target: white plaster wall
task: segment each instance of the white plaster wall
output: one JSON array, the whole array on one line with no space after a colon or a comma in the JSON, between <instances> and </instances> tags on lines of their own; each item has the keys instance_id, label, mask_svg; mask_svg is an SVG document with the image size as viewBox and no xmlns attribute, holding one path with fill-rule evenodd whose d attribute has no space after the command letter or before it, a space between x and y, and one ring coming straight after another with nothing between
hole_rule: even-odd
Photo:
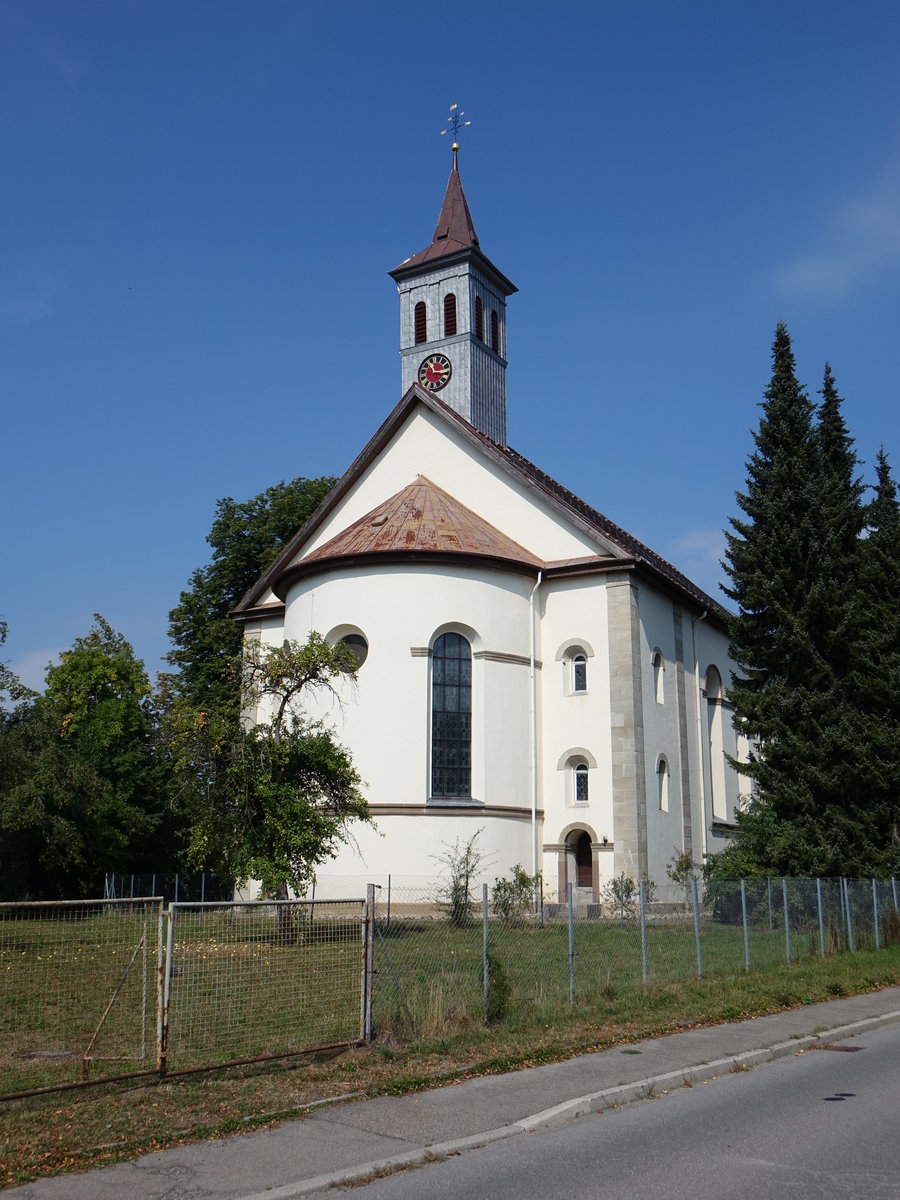
<instances>
[{"instance_id":1,"label":"white plaster wall","mask_svg":"<svg viewBox=\"0 0 900 1200\"><path fill-rule=\"evenodd\" d=\"M606 589L602 576L545 583L538 595L540 679L540 709L539 804L544 810L543 841L555 845L575 826L588 830L597 841L605 835L613 842L612 777L610 723L608 619ZM570 770L564 764L570 753L588 751L588 805L575 804ZM568 648L575 643L587 653L587 691L573 693ZM557 853L543 855L543 871L547 886L555 893L557 877ZM612 854L601 856L601 872L607 865L612 872Z\"/></svg>"},{"instance_id":2,"label":"white plaster wall","mask_svg":"<svg viewBox=\"0 0 900 1200\"><path fill-rule=\"evenodd\" d=\"M674 607L671 599L642 583L639 592L639 609L641 624L641 659L647 816L648 876L658 884L667 882L665 867L676 851L683 848L682 781L674 615ZM660 754L665 757L669 767L668 812L660 811L657 766ZM664 663L662 704L657 701L651 655L655 648L661 652Z\"/></svg>"},{"instance_id":3,"label":"white plaster wall","mask_svg":"<svg viewBox=\"0 0 900 1200\"><path fill-rule=\"evenodd\" d=\"M470 446L450 424L423 407L417 407L397 435L364 473L299 554L298 561L422 475L426 477L544 561L599 553L597 541L554 511L515 477L487 459L476 447Z\"/></svg>"},{"instance_id":4,"label":"white plaster wall","mask_svg":"<svg viewBox=\"0 0 900 1200\"><path fill-rule=\"evenodd\" d=\"M343 686L340 706L325 701L307 710L330 721L339 740L350 748L380 829L390 836L387 843L360 829L359 843L367 864L380 870L411 871L410 861L421 861L423 829L448 827L429 836L436 846L470 827L488 826L501 873L519 861L530 865L530 821L519 816L504 818L475 811L463 817L431 811L407 816L378 814L383 805L425 806L429 796L430 659L425 652L438 634L451 628L468 636L473 648L473 685L472 798L505 809L528 807L530 794L529 670L526 662L495 661L491 655L529 657L529 593L533 583L528 577L495 569L476 570L425 564L404 564L367 569L363 580L348 570L337 570L299 581L287 596L284 636L302 642L312 628L335 640L353 630L363 634L370 648L355 685ZM347 851L327 870L352 873Z\"/></svg>"}]
</instances>

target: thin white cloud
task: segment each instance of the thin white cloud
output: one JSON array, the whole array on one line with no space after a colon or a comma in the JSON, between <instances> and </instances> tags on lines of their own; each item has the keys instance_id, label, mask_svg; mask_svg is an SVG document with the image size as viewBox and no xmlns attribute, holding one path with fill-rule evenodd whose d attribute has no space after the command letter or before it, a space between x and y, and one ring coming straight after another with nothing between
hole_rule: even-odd
<instances>
[{"instance_id":1,"label":"thin white cloud","mask_svg":"<svg viewBox=\"0 0 900 1200\"><path fill-rule=\"evenodd\" d=\"M780 290L794 297L813 297L839 301L888 274L900 270L900 164L895 163L865 191L835 204L825 223L821 247L798 256L775 272L775 281Z\"/></svg>"}]
</instances>

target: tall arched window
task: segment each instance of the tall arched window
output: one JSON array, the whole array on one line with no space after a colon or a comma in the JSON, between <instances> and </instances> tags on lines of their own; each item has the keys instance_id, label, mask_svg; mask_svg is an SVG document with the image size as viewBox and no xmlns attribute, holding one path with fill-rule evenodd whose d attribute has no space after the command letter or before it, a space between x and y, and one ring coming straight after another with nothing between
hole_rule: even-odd
<instances>
[{"instance_id":1,"label":"tall arched window","mask_svg":"<svg viewBox=\"0 0 900 1200\"><path fill-rule=\"evenodd\" d=\"M496 310L491 310L491 347L493 351L499 354L499 319Z\"/></svg>"},{"instance_id":2,"label":"tall arched window","mask_svg":"<svg viewBox=\"0 0 900 1200\"><path fill-rule=\"evenodd\" d=\"M726 779L726 767L724 733L725 715L724 708L725 698L720 674L714 666L709 666L706 675L706 695L708 726L708 739L710 774L711 808L714 819L727 819Z\"/></svg>"},{"instance_id":3,"label":"tall arched window","mask_svg":"<svg viewBox=\"0 0 900 1200\"><path fill-rule=\"evenodd\" d=\"M414 314L414 329L415 343L419 344L427 341L427 322L426 305L424 301L420 301L415 305Z\"/></svg>"},{"instance_id":4,"label":"tall arched window","mask_svg":"<svg viewBox=\"0 0 900 1200\"><path fill-rule=\"evenodd\" d=\"M658 649L653 651L652 657L653 679L655 700L659 704L664 703L664 660L661 653Z\"/></svg>"},{"instance_id":5,"label":"tall arched window","mask_svg":"<svg viewBox=\"0 0 900 1200\"><path fill-rule=\"evenodd\" d=\"M583 804L587 804L589 799L589 776L587 763L579 762L574 765L574 798L576 803Z\"/></svg>"},{"instance_id":6,"label":"tall arched window","mask_svg":"<svg viewBox=\"0 0 900 1200\"><path fill-rule=\"evenodd\" d=\"M587 689L587 660L585 654L580 651L573 655L571 662L572 668L572 692L585 692Z\"/></svg>"},{"instance_id":7,"label":"tall arched window","mask_svg":"<svg viewBox=\"0 0 900 1200\"><path fill-rule=\"evenodd\" d=\"M475 301L475 332L476 336L479 340L484 341L484 321L483 306L481 298L476 296Z\"/></svg>"},{"instance_id":8,"label":"tall arched window","mask_svg":"<svg viewBox=\"0 0 900 1200\"><path fill-rule=\"evenodd\" d=\"M443 305L444 327L443 332L445 337L456 335L457 331L457 310L456 295L453 293L448 293L444 298Z\"/></svg>"},{"instance_id":9,"label":"tall arched window","mask_svg":"<svg viewBox=\"0 0 900 1200\"><path fill-rule=\"evenodd\" d=\"M456 633L447 633L436 639L432 653L432 772L431 793L433 797L469 797L471 793L471 648L467 639Z\"/></svg>"},{"instance_id":10,"label":"tall arched window","mask_svg":"<svg viewBox=\"0 0 900 1200\"><path fill-rule=\"evenodd\" d=\"M664 756L660 756L657 765L657 775L659 810L662 812L668 812L669 808L669 770L667 762Z\"/></svg>"}]
</instances>

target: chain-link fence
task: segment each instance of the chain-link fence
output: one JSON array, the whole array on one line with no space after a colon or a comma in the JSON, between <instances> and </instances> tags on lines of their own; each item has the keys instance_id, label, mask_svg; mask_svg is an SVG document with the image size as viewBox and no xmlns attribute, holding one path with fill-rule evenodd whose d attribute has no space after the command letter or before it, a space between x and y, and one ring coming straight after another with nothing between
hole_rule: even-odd
<instances>
[{"instance_id":1,"label":"chain-link fence","mask_svg":"<svg viewBox=\"0 0 900 1200\"><path fill-rule=\"evenodd\" d=\"M897 882L867 880L759 879L703 882L692 875L663 887L622 877L607 881L596 897L590 888L569 888L565 903L543 903L540 883L520 872L499 880L387 876L367 888L369 900L338 900L334 881L309 898L287 902L162 904L159 898L0 905L0 1097L149 1072L187 1071L358 1043L372 1036L427 1037L482 1020L535 1020L548 1024L574 1006L601 1013L611 1001L688 978L706 978L900 942ZM339 885L362 892L359 878Z\"/></svg>"},{"instance_id":2,"label":"chain-link fence","mask_svg":"<svg viewBox=\"0 0 900 1200\"><path fill-rule=\"evenodd\" d=\"M100 1077L127 1075L156 1070L159 1023L161 1016L162 910L159 898L138 898L126 900L0 904L0 1093L66 1086Z\"/></svg>"},{"instance_id":3,"label":"chain-link fence","mask_svg":"<svg viewBox=\"0 0 900 1200\"><path fill-rule=\"evenodd\" d=\"M163 905L160 898L0 904L0 1098L143 1074L186 1071L357 1043L371 1032L371 960L366 960L366 901L230 903Z\"/></svg>"},{"instance_id":4,"label":"chain-link fence","mask_svg":"<svg viewBox=\"0 0 900 1200\"><path fill-rule=\"evenodd\" d=\"M171 1072L284 1055L361 1040L364 1035L364 994L365 902L359 899L312 904L307 901L234 904L182 904L170 906L165 991L166 1021L165 1068Z\"/></svg>"},{"instance_id":5,"label":"chain-link fence","mask_svg":"<svg viewBox=\"0 0 900 1200\"><path fill-rule=\"evenodd\" d=\"M802 957L877 947L900 940L896 881L765 879L708 882L690 875L681 882L659 886L622 877L607 882L596 899L590 890L569 888L566 903L542 903L540 884L522 875L519 880L468 881L464 903L454 898L448 880L391 876L380 886L376 905L374 1019L376 1031L402 1037L435 1035L453 1025L512 1016L548 1021L572 1004L597 1007L619 997L691 978L706 978L799 961Z\"/></svg>"}]
</instances>

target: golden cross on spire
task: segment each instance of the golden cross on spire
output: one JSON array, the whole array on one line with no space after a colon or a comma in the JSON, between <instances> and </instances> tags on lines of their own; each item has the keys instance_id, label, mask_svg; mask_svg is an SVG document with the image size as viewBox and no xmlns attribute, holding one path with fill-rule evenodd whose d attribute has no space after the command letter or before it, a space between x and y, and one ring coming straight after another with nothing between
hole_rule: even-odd
<instances>
[{"instance_id":1,"label":"golden cross on spire","mask_svg":"<svg viewBox=\"0 0 900 1200\"><path fill-rule=\"evenodd\" d=\"M453 103L450 107L447 127L440 132L442 136L452 131L453 137L453 144L452 148L454 152L458 151L458 135L459 129L470 125L471 121L467 120L463 121L464 112L459 110L457 103Z\"/></svg>"}]
</instances>

